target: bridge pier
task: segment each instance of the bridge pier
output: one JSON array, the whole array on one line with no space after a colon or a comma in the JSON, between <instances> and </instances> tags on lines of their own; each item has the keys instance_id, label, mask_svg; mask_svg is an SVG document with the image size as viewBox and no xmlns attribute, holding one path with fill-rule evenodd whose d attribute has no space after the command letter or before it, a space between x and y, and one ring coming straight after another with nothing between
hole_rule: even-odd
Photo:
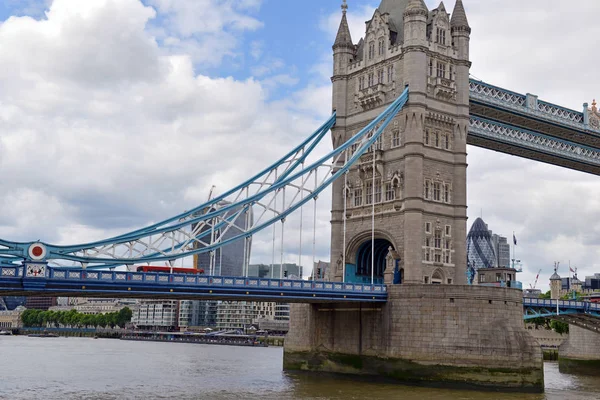
<instances>
[{"instance_id":1,"label":"bridge pier","mask_svg":"<svg viewBox=\"0 0 600 400\"><path fill-rule=\"evenodd\" d=\"M559 348L559 371L566 373L572 373L597 376L600 375L600 334L585 329L574 325L569 325L569 337Z\"/></svg>"},{"instance_id":2,"label":"bridge pier","mask_svg":"<svg viewBox=\"0 0 600 400\"><path fill-rule=\"evenodd\" d=\"M478 286L436 285L390 285L388 289L388 302L384 304L349 305L345 304L301 304L292 306L290 328L284 347L284 369L377 376L403 381L462 387L480 387L518 391L541 392L544 386L542 353L538 344L525 330L522 318L522 294L519 290Z\"/></svg>"}]
</instances>

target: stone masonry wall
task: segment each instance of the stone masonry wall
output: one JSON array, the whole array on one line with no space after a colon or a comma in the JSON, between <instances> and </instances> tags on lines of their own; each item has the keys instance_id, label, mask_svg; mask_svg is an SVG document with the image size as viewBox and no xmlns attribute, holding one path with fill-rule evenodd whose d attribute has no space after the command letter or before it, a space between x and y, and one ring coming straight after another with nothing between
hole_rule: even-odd
<instances>
[{"instance_id":1,"label":"stone masonry wall","mask_svg":"<svg viewBox=\"0 0 600 400\"><path fill-rule=\"evenodd\" d=\"M559 356L564 357L585 360L600 360L600 335L591 331L578 327L574 325L570 325L568 338L559 349Z\"/></svg>"},{"instance_id":2,"label":"stone masonry wall","mask_svg":"<svg viewBox=\"0 0 600 400\"><path fill-rule=\"evenodd\" d=\"M338 304L294 305L291 310L290 330L286 339L284 354L284 368L359 374L382 375L403 380L439 381L538 390L543 389L543 369L541 348L524 327L522 316L522 296L520 291L512 289L453 285L388 285L388 302L384 304L342 305Z\"/></svg>"}]
</instances>

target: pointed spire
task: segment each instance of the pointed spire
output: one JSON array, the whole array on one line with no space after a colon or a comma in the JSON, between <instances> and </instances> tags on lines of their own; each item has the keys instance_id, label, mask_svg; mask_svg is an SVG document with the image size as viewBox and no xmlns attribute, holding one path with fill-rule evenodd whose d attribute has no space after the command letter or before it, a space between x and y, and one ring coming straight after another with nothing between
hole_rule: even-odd
<instances>
[{"instance_id":1,"label":"pointed spire","mask_svg":"<svg viewBox=\"0 0 600 400\"><path fill-rule=\"evenodd\" d=\"M342 17L336 38L334 43L334 47L341 46L353 46L353 44L346 15L348 7L346 0L343 0L342 9Z\"/></svg>"},{"instance_id":2,"label":"pointed spire","mask_svg":"<svg viewBox=\"0 0 600 400\"><path fill-rule=\"evenodd\" d=\"M451 19L451 26L453 29L457 28L462 28L470 32L471 30L469 25L464 7L462 0L457 0L455 6Z\"/></svg>"},{"instance_id":3,"label":"pointed spire","mask_svg":"<svg viewBox=\"0 0 600 400\"><path fill-rule=\"evenodd\" d=\"M441 1L437 9L437 10L446 12L445 6L443 1Z\"/></svg>"}]
</instances>

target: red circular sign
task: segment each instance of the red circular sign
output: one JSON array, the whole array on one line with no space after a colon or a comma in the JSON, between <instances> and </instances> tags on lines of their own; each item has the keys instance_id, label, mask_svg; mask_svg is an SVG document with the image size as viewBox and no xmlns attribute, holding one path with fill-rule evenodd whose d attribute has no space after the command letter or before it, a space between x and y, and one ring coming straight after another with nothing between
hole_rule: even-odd
<instances>
[{"instance_id":1,"label":"red circular sign","mask_svg":"<svg viewBox=\"0 0 600 400\"><path fill-rule=\"evenodd\" d=\"M43 248L39 246L35 246L31 251L32 255L35 257L41 257L43 254Z\"/></svg>"}]
</instances>

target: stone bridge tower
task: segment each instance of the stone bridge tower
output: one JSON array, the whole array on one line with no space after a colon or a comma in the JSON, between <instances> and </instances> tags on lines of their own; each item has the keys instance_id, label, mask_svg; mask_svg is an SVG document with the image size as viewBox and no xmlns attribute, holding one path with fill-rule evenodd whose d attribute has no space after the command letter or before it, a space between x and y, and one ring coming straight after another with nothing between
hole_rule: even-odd
<instances>
[{"instance_id":1,"label":"stone bridge tower","mask_svg":"<svg viewBox=\"0 0 600 400\"><path fill-rule=\"evenodd\" d=\"M379 141L348 174L348 188L344 190L344 179L337 180L333 188L332 221L331 280L341 281L344 271L342 259L346 261L345 278L347 282L371 282L372 245L371 240L372 203L375 202L375 282L426 284L466 284L466 139L469 120L469 51L470 29L462 2L458 0L451 17L442 3L430 12L422 0L382 0L371 20L367 21L365 35L357 44L353 43L347 21L345 0L339 30L333 46L333 109L337 111L337 122L332 131L333 146L337 147L366 125L409 86L409 102L388 127ZM346 202L346 239L344 244L344 202ZM375 181L372 177L373 155L376 159Z\"/></svg>"},{"instance_id":2,"label":"stone bridge tower","mask_svg":"<svg viewBox=\"0 0 600 400\"><path fill-rule=\"evenodd\" d=\"M371 226L373 201L375 205L374 274L378 282L406 284L387 285L387 301L383 303L349 303L293 304L290 310L290 329L285 341L283 362L285 370L294 370L380 376L403 381L496 387L520 391L542 391L544 386L542 354L539 345L524 328L521 290L466 284L466 138L469 119L469 46L470 30L461 0L457 0L451 19L442 4L430 12L421 0L382 0L372 19L366 23L366 36L355 45L352 41L344 7L341 24L334 44L333 107L337 113L337 122L332 132L334 146L338 146L374 118L409 85L409 102L388 127L379 143L357 163L347 176L349 187L345 188L343 179L337 180L333 186L331 279L341 281L346 259L345 278L347 282L371 282ZM373 183L373 156L375 160L375 178Z\"/></svg>"}]
</instances>

